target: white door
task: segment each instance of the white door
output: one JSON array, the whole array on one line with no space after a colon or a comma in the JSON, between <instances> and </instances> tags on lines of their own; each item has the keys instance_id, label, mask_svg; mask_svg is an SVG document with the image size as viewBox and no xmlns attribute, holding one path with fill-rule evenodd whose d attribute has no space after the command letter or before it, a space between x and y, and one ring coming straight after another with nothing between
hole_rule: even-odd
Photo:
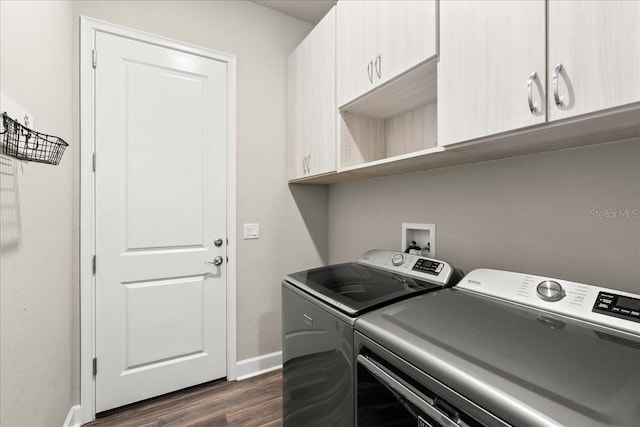
<instances>
[{"instance_id":1,"label":"white door","mask_svg":"<svg viewBox=\"0 0 640 427\"><path fill-rule=\"evenodd\" d=\"M640 1L555 1L549 1L548 9L549 29L548 95L550 121L556 120L606 109L640 101ZM553 82L556 75L556 88L555 92ZM556 104L556 90L559 105Z\"/></svg>"},{"instance_id":2,"label":"white door","mask_svg":"<svg viewBox=\"0 0 640 427\"><path fill-rule=\"evenodd\" d=\"M227 63L128 38L97 32L96 37L97 64L95 76L95 145L97 164L95 177L96 253L96 412L102 411L225 376L226 372L226 263L217 266L209 263L217 257L226 258L226 181L227 101ZM215 239L221 239L222 245L216 246Z\"/></svg>"}]
</instances>

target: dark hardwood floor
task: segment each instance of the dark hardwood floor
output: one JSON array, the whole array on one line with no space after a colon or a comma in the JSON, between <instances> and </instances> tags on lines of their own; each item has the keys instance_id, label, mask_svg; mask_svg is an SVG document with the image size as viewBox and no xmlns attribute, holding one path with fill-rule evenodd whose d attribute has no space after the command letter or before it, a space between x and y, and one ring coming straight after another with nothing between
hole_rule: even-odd
<instances>
[{"instance_id":1,"label":"dark hardwood floor","mask_svg":"<svg viewBox=\"0 0 640 427\"><path fill-rule=\"evenodd\" d=\"M267 426L271 427L282 426L282 371L280 370L238 382L219 381L181 391L115 410L104 414L92 422L83 426L116 427L138 427L175 426L186 427L205 426L209 427L226 426L235 426L250 427Z\"/></svg>"}]
</instances>

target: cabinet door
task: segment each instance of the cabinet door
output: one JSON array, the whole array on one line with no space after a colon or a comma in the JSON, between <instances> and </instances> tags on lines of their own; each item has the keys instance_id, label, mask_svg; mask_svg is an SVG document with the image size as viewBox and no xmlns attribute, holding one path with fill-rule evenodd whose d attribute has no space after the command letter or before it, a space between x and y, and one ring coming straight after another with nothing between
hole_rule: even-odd
<instances>
[{"instance_id":1,"label":"cabinet door","mask_svg":"<svg viewBox=\"0 0 640 427\"><path fill-rule=\"evenodd\" d=\"M541 1L522 2L490 1L440 1L440 60L438 66L438 143L442 146L546 122L546 99L544 93L546 37L545 32L545 3ZM528 80L535 71L538 77L532 80L531 91L534 113L530 110L528 100Z\"/></svg>"},{"instance_id":2,"label":"cabinet door","mask_svg":"<svg viewBox=\"0 0 640 427\"><path fill-rule=\"evenodd\" d=\"M341 106L351 101L370 90L375 86L373 63L377 54L376 49L376 24L377 10L376 1L340 0L337 5L337 69L338 105Z\"/></svg>"},{"instance_id":3,"label":"cabinet door","mask_svg":"<svg viewBox=\"0 0 640 427\"><path fill-rule=\"evenodd\" d=\"M376 63L376 76L379 84L384 82L394 77L437 54L436 4L435 0L408 0L406 1L381 1L375 2L377 10L378 22L376 30L377 40L377 54L381 56Z\"/></svg>"},{"instance_id":4,"label":"cabinet door","mask_svg":"<svg viewBox=\"0 0 640 427\"><path fill-rule=\"evenodd\" d=\"M335 50L335 20L336 16L334 7L318 24L289 57L289 180L295 179L336 171L336 144L337 134L336 130L337 114L335 80L336 73Z\"/></svg>"},{"instance_id":5,"label":"cabinet door","mask_svg":"<svg viewBox=\"0 0 640 427\"><path fill-rule=\"evenodd\" d=\"M550 121L640 101L640 1L564 1L550 0L549 5L549 65L548 76L549 109ZM562 70L558 75L558 95L561 99L561 106L556 105L553 86L553 76L558 64L562 64Z\"/></svg>"},{"instance_id":6,"label":"cabinet door","mask_svg":"<svg viewBox=\"0 0 640 427\"><path fill-rule=\"evenodd\" d=\"M305 62L303 45L302 44L288 56L288 62L287 112L288 118L287 153L288 175L288 179L291 180L302 178L306 171L303 165L303 157L306 156L307 149L306 142L304 135L302 92L304 88Z\"/></svg>"}]
</instances>

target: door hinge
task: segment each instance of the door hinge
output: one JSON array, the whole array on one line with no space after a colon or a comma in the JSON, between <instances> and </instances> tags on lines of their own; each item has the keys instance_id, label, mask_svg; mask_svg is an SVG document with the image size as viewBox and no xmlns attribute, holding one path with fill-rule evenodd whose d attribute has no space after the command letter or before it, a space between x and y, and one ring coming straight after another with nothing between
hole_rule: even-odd
<instances>
[{"instance_id":1,"label":"door hinge","mask_svg":"<svg viewBox=\"0 0 640 427\"><path fill-rule=\"evenodd\" d=\"M92 262L92 272L94 276L96 273L96 255L93 255Z\"/></svg>"},{"instance_id":2,"label":"door hinge","mask_svg":"<svg viewBox=\"0 0 640 427\"><path fill-rule=\"evenodd\" d=\"M94 173L96 170L96 153L94 152L92 156L92 167Z\"/></svg>"},{"instance_id":3,"label":"door hinge","mask_svg":"<svg viewBox=\"0 0 640 427\"><path fill-rule=\"evenodd\" d=\"M92 360L93 366L93 376L96 376L97 374L97 358L93 358L93 362Z\"/></svg>"},{"instance_id":4,"label":"door hinge","mask_svg":"<svg viewBox=\"0 0 640 427\"><path fill-rule=\"evenodd\" d=\"M97 66L97 52L94 48L92 51L92 67L95 69Z\"/></svg>"}]
</instances>

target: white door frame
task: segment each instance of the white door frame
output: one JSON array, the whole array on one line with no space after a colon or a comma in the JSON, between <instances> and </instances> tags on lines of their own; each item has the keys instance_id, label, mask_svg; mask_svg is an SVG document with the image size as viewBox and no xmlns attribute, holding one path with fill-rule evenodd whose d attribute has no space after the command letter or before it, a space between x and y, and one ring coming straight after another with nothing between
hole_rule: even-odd
<instances>
[{"instance_id":1,"label":"white door frame","mask_svg":"<svg viewBox=\"0 0 640 427\"><path fill-rule=\"evenodd\" d=\"M227 270L227 327L226 360L227 379L232 380L237 379L236 365L237 361L236 312L236 132L236 56L192 45L87 17L81 15L80 20L80 144L80 399L82 414L82 424L95 419L95 380L93 374L93 359L95 355L95 279L92 269L92 261L95 245L95 230L93 154L95 145L94 86L93 51L96 32L103 32L189 53L227 63L228 100L227 165L227 232L228 240L227 253L228 257Z\"/></svg>"}]
</instances>

